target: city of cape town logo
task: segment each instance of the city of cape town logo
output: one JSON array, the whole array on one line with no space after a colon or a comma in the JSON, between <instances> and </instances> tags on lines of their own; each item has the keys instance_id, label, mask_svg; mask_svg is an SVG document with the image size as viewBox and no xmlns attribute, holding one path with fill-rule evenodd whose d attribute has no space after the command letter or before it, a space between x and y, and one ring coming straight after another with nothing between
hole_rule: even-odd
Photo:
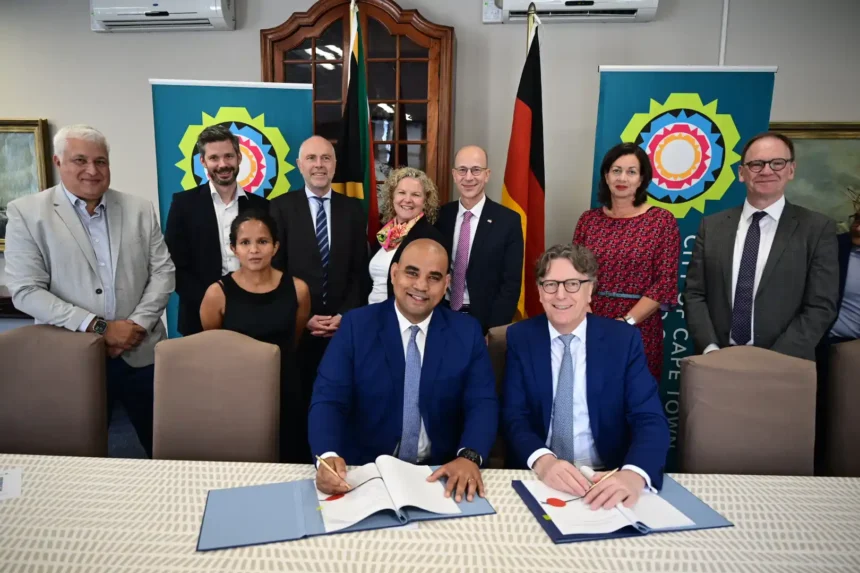
<instances>
[{"instance_id":1,"label":"city of cape town logo","mask_svg":"<svg viewBox=\"0 0 860 573\"><path fill-rule=\"evenodd\" d=\"M266 127L264 113L252 119L246 108L238 107L221 107L214 117L202 112L202 123L198 125L189 125L179 144L184 158L175 165L185 172L181 184L183 189L193 189L209 179L200 160L200 155L196 148L197 139L202 131L207 127L218 124L227 126L239 139L242 157L237 182L246 191L272 199L289 191L289 183L285 174L296 168L285 160L290 148L278 127Z\"/></svg>"},{"instance_id":2,"label":"city of cape town logo","mask_svg":"<svg viewBox=\"0 0 860 573\"><path fill-rule=\"evenodd\" d=\"M649 203L667 209L678 218L684 218L691 208L704 213L706 201L721 199L734 180L735 175L731 166L742 158L733 150L740 140L740 135L730 114L717 114L717 100L705 105L698 94L672 93L663 105L651 99L649 113L635 113L621 135L621 141L637 143L651 159L653 178L648 188Z\"/></svg>"}]
</instances>

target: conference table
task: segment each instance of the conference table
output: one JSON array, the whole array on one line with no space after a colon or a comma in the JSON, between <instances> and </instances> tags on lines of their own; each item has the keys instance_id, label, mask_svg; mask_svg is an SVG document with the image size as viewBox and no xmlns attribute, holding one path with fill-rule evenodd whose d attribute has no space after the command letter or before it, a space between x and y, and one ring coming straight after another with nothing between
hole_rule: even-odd
<instances>
[{"instance_id":1,"label":"conference table","mask_svg":"<svg viewBox=\"0 0 860 573\"><path fill-rule=\"evenodd\" d=\"M512 479L534 479L530 471L486 470L483 477L496 515L421 523L416 527L330 535L296 541L218 551L196 552L196 544L208 490L309 478L315 474L311 466L273 464L0 455L0 469L22 468L23 476L22 496L0 502L0 572L224 572L289 571L336 572L471 572L576 571L586 573L625 571L772 572L860 571L860 478L829 478L672 474L676 480L734 523L735 527L560 545L554 545L511 487Z\"/></svg>"}]
</instances>

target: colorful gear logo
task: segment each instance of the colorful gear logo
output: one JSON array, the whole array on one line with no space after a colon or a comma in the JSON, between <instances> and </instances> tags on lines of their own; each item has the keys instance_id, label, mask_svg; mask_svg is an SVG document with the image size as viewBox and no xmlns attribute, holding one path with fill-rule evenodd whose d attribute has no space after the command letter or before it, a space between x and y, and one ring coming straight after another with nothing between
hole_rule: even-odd
<instances>
[{"instance_id":1,"label":"colorful gear logo","mask_svg":"<svg viewBox=\"0 0 860 573\"><path fill-rule=\"evenodd\" d=\"M285 175L296 168L286 161L290 148L278 127L266 127L264 113L252 119L246 108L236 107L221 107L214 117L203 112L201 125L189 125L178 146L185 157L175 165L185 172L181 184L187 191L209 180L196 148L197 138L205 128L214 125L226 125L239 139L242 157L237 182L245 191L272 199L289 191L289 183Z\"/></svg>"},{"instance_id":2,"label":"colorful gear logo","mask_svg":"<svg viewBox=\"0 0 860 573\"><path fill-rule=\"evenodd\" d=\"M717 99L705 106L698 94L673 93L663 105L651 99L649 113L635 113L621 135L621 141L637 143L651 159L653 178L648 188L649 203L669 210L677 218L684 218L692 208L704 213L706 201L721 199L736 177L731 167L741 158L734 150L741 138L730 114L717 114Z\"/></svg>"}]
</instances>

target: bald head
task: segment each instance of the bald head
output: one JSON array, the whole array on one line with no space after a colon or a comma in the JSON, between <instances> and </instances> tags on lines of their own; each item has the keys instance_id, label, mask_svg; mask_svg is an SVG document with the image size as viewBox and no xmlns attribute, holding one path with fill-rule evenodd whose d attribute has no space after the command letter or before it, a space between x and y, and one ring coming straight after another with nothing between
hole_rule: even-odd
<instances>
[{"instance_id":1,"label":"bald head","mask_svg":"<svg viewBox=\"0 0 860 573\"><path fill-rule=\"evenodd\" d=\"M490 173L487 153L481 147L470 145L460 149L455 157L454 167L452 171L455 183L460 195L460 201L465 209L470 209L476 205L483 199L486 185L489 181Z\"/></svg>"},{"instance_id":2,"label":"bald head","mask_svg":"<svg viewBox=\"0 0 860 573\"><path fill-rule=\"evenodd\" d=\"M460 165L460 160L472 159L477 161L482 167L487 167L488 163L488 155L486 151L479 146L473 145L467 145L460 149L455 156L454 166Z\"/></svg>"},{"instance_id":3,"label":"bald head","mask_svg":"<svg viewBox=\"0 0 860 573\"><path fill-rule=\"evenodd\" d=\"M449 261L447 251L436 241L429 239L417 239L409 244L403 249L399 262L391 264L391 277L397 309L413 324L418 324L427 318L441 301L448 287L450 278L448 272Z\"/></svg>"},{"instance_id":4,"label":"bald head","mask_svg":"<svg viewBox=\"0 0 860 573\"><path fill-rule=\"evenodd\" d=\"M303 142L299 150L297 164L308 189L319 196L325 195L330 189L336 166L335 152L331 143L326 139L320 136L313 136Z\"/></svg>"}]
</instances>

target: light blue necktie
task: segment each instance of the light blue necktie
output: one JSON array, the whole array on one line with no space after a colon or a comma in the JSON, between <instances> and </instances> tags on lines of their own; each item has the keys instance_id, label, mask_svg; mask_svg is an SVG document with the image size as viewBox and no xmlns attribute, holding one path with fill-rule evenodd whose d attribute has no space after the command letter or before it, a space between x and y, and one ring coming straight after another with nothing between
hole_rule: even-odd
<instances>
[{"instance_id":1,"label":"light blue necktie","mask_svg":"<svg viewBox=\"0 0 860 573\"><path fill-rule=\"evenodd\" d=\"M572 463L574 459L573 404L574 380L574 367L572 355L574 351L571 347L571 342L575 339L573 334L559 335L564 347L552 413L552 435L550 447L551 451L560 459L566 460Z\"/></svg>"},{"instance_id":2,"label":"light blue necktie","mask_svg":"<svg viewBox=\"0 0 860 573\"><path fill-rule=\"evenodd\" d=\"M416 324L410 327L411 335L407 348L405 364L404 391L402 431L398 455L399 459L411 463L416 463L418 455L418 443L421 423L419 405L419 394L421 371L421 355L416 342L416 338L420 329Z\"/></svg>"},{"instance_id":3,"label":"light blue necktie","mask_svg":"<svg viewBox=\"0 0 860 573\"><path fill-rule=\"evenodd\" d=\"M318 203L318 207L316 217L316 224L315 233L321 257L323 274L322 281L322 298L324 304L326 302L329 255L329 243L327 219L325 208L325 202L328 198L318 197L313 197Z\"/></svg>"}]
</instances>

